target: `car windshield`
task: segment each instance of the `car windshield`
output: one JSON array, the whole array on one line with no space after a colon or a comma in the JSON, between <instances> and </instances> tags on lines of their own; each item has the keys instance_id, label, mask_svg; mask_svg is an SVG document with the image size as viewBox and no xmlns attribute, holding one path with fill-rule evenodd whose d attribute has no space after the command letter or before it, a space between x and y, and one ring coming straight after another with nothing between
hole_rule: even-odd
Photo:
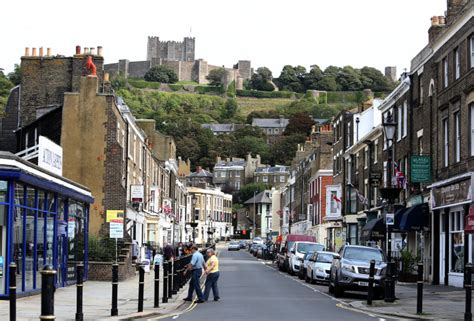
<instances>
[{"instance_id":1,"label":"car windshield","mask_svg":"<svg viewBox=\"0 0 474 321\"><path fill-rule=\"evenodd\" d=\"M326 263L332 263L333 257L333 255L331 254L321 253L317 255L317 262Z\"/></svg>"},{"instance_id":2,"label":"car windshield","mask_svg":"<svg viewBox=\"0 0 474 321\"><path fill-rule=\"evenodd\" d=\"M298 243L297 247L297 251L301 253L305 253L309 251L315 252L316 251L320 251L324 249L324 247L322 244L310 243Z\"/></svg>"},{"instance_id":3,"label":"car windshield","mask_svg":"<svg viewBox=\"0 0 474 321\"><path fill-rule=\"evenodd\" d=\"M314 253L314 251L309 251L304 255L304 259L306 260L310 258Z\"/></svg>"},{"instance_id":4,"label":"car windshield","mask_svg":"<svg viewBox=\"0 0 474 321\"><path fill-rule=\"evenodd\" d=\"M352 248L350 247L346 249L344 254L344 258L349 259L365 261L376 260L374 261L382 262L384 261L384 257L382 252L376 249L366 248Z\"/></svg>"},{"instance_id":5,"label":"car windshield","mask_svg":"<svg viewBox=\"0 0 474 321\"><path fill-rule=\"evenodd\" d=\"M231 245L238 245L238 243L234 241L230 242Z\"/></svg>"}]
</instances>

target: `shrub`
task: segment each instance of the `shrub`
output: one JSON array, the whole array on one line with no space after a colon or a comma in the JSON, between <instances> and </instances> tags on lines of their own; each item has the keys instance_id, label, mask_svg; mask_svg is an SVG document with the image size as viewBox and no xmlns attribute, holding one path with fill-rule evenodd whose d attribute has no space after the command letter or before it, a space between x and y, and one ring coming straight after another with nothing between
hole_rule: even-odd
<instances>
[{"instance_id":1,"label":"shrub","mask_svg":"<svg viewBox=\"0 0 474 321\"><path fill-rule=\"evenodd\" d=\"M144 80L140 79L130 79L130 78L126 81L128 81L128 84L136 88L142 89L146 88L155 89L159 89L161 85L161 83L157 82L148 82Z\"/></svg>"},{"instance_id":2,"label":"shrub","mask_svg":"<svg viewBox=\"0 0 474 321\"><path fill-rule=\"evenodd\" d=\"M146 81L151 81L165 83L175 83L179 80L174 70L167 66L161 65L158 66L155 66L151 68L151 69L147 71L144 77Z\"/></svg>"},{"instance_id":3,"label":"shrub","mask_svg":"<svg viewBox=\"0 0 474 321\"><path fill-rule=\"evenodd\" d=\"M170 84L168 85L172 91L178 91L183 89L183 85L179 84Z\"/></svg>"},{"instance_id":4,"label":"shrub","mask_svg":"<svg viewBox=\"0 0 474 321\"><path fill-rule=\"evenodd\" d=\"M194 91L200 94L220 94L224 93L224 90L222 86L196 86Z\"/></svg>"},{"instance_id":5,"label":"shrub","mask_svg":"<svg viewBox=\"0 0 474 321\"><path fill-rule=\"evenodd\" d=\"M265 98L292 98L294 94L293 92L283 91L277 91L269 92L265 91L249 90L236 90L236 92L237 96L244 97Z\"/></svg>"}]
</instances>

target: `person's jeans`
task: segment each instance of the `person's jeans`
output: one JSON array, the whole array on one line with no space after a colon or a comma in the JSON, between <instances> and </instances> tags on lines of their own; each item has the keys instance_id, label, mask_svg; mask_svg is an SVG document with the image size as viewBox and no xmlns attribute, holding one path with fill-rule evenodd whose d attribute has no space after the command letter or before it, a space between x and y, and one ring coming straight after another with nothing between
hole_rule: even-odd
<instances>
[{"instance_id":1,"label":"person's jeans","mask_svg":"<svg viewBox=\"0 0 474 321\"><path fill-rule=\"evenodd\" d=\"M216 273L211 273L207 275L206 281L205 283L204 300L208 300L211 289L212 289L213 293L214 299L219 299L219 293L217 283L219 276L219 272L214 272Z\"/></svg>"},{"instance_id":2,"label":"person's jeans","mask_svg":"<svg viewBox=\"0 0 474 321\"><path fill-rule=\"evenodd\" d=\"M196 291L197 296L198 300L203 300L203 294L201 289L199 280L202 273L202 269L193 269L191 272L192 274L189 286L188 294L187 299L192 299L193 295L193 292Z\"/></svg>"}]
</instances>

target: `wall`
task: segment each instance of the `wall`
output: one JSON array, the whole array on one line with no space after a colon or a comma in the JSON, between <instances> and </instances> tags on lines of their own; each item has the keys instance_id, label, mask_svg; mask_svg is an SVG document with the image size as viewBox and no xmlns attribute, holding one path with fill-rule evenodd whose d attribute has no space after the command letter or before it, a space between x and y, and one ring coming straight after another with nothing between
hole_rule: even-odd
<instances>
[{"instance_id":1,"label":"wall","mask_svg":"<svg viewBox=\"0 0 474 321\"><path fill-rule=\"evenodd\" d=\"M19 115L18 104L18 100L20 93L20 88L18 87L11 91L4 111L5 113L4 117L0 119L0 142L1 150L8 151L15 153L16 151L16 137L14 131L18 127Z\"/></svg>"},{"instance_id":2,"label":"wall","mask_svg":"<svg viewBox=\"0 0 474 321\"><path fill-rule=\"evenodd\" d=\"M142 78L151 67L151 62L149 61L135 61L133 62L129 62L128 69L128 76L134 78Z\"/></svg>"}]
</instances>

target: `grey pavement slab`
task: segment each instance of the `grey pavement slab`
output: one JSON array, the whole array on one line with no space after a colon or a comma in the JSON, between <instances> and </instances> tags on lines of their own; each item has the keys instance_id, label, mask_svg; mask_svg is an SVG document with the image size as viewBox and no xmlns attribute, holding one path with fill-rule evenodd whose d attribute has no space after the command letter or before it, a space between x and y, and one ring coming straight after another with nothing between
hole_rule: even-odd
<instances>
[{"instance_id":1,"label":"grey pavement slab","mask_svg":"<svg viewBox=\"0 0 474 321\"><path fill-rule=\"evenodd\" d=\"M140 316L156 314L165 314L177 309L183 305L183 295L187 290L187 285L166 304L162 304L163 285L162 284L163 276L160 277L160 308L153 308L154 298L154 273L152 269L150 273L145 273L144 312L140 314L136 314L138 307L138 274L134 277L119 283L118 294L118 309L119 317L110 318L112 285L111 282L88 281L84 283L84 303L83 308L85 320L106 320L104 319L116 320L133 316ZM76 311L76 285L57 289L55 293L55 312L56 320L74 320ZM41 294L23 298L17 300L17 320L38 320L41 312ZM9 301L0 301L0 320L8 320L9 316Z\"/></svg>"}]
</instances>

